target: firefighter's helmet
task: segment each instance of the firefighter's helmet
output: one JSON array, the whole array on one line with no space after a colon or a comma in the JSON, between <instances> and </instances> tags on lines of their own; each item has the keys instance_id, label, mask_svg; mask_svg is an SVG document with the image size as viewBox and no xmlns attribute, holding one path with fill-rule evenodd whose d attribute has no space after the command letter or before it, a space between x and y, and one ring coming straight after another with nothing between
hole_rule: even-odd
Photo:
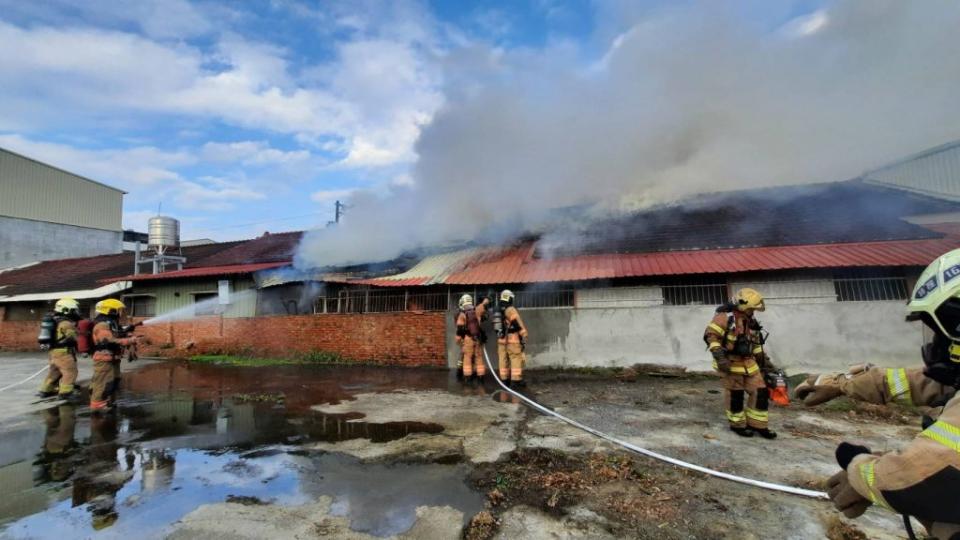
<instances>
[{"instance_id":1,"label":"firefighter's helmet","mask_svg":"<svg viewBox=\"0 0 960 540\"><path fill-rule=\"evenodd\" d=\"M96 313L104 315L119 315L122 310L123 312L126 308L125 304L119 300L110 298L98 302L95 306Z\"/></svg>"},{"instance_id":2,"label":"firefighter's helmet","mask_svg":"<svg viewBox=\"0 0 960 540\"><path fill-rule=\"evenodd\" d=\"M941 256L930 264L920 276L910 298L907 308L909 320L922 320L954 341L960 341L960 249L955 249Z\"/></svg>"},{"instance_id":3,"label":"firefighter's helmet","mask_svg":"<svg viewBox=\"0 0 960 540\"><path fill-rule=\"evenodd\" d=\"M510 304L514 301L515 295L511 290L506 289L501 292L500 297L500 302L503 303Z\"/></svg>"},{"instance_id":4,"label":"firefighter's helmet","mask_svg":"<svg viewBox=\"0 0 960 540\"><path fill-rule=\"evenodd\" d=\"M466 306L473 305L473 297L469 294L465 294L460 297L458 306L462 309Z\"/></svg>"},{"instance_id":5,"label":"firefighter's helmet","mask_svg":"<svg viewBox=\"0 0 960 540\"><path fill-rule=\"evenodd\" d=\"M80 307L77 301L72 298L62 298L56 302L54 309L54 313L64 315L79 314Z\"/></svg>"},{"instance_id":6,"label":"firefighter's helmet","mask_svg":"<svg viewBox=\"0 0 960 540\"><path fill-rule=\"evenodd\" d=\"M735 299L737 307L740 311L754 310L752 311L764 311L765 308L763 296L757 291L751 288L744 288L737 291Z\"/></svg>"}]
</instances>

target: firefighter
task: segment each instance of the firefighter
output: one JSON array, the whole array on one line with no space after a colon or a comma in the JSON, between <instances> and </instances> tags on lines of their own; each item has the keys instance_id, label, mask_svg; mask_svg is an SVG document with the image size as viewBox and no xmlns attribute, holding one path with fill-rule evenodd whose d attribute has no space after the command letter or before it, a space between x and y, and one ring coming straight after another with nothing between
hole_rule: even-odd
<instances>
[{"instance_id":1,"label":"firefighter","mask_svg":"<svg viewBox=\"0 0 960 540\"><path fill-rule=\"evenodd\" d=\"M124 349L139 342L139 336L119 337L120 331L119 320L126 306L120 301L115 299L106 299L97 303L95 307L96 316L94 320L95 324L92 332L94 373L92 383L90 407L94 411L108 409L114 400L120 377L120 360L124 353Z\"/></svg>"},{"instance_id":2,"label":"firefighter","mask_svg":"<svg viewBox=\"0 0 960 540\"><path fill-rule=\"evenodd\" d=\"M758 434L767 439L774 439L778 435L768 428L769 416L769 393L764 380L764 374L776 368L763 349L762 328L753 315L765 309L764 300L761 294L753 289L745 288L738 291L733 301L718 307L713 318L707 327L703 338L714 359L713 368L722 374L725 393L725 410L730 429L739 436L748 437Z\"/></svg>"},{"instance_id":3,"label":"firefighter","mask_svg":"<svg viewBox=\"0 0 960 540\"><path fill-rule=\"evenodd\" d=\"M74 400L78 393L75 387L78 372L76 355L77 335L76 322L80 320L79 304L73 298L62 298L56 302L54 309L55 330L48 355L49 359L49 369L37 395L43 398L57 396L63 399Z\"/></svg>"},{"instance_id":4,"label":"firefighter","mask_svg":"<svg viewBox=\"0 0 960 540\"><path fill-rule=\"evenodd\" d=\"M474 383L482 379L485 375L486 371L483 354L484 333L481 326L489 299L485 297L478 306L474 306L474 301L471 295L463 294L458 302L459 310L456 320L456 341L461 348L461 357L458 367L466 382Z\"/></svg>"},{"instance_id":5,"label":"firefighter","mask_svg":"<svg viewBox=\"0 0 960 540\"><path fill-rule=\"evenodd\" d=\"M523 378L523 370L525 362L525 342L528 335L527 329L517 309L514 305L515 295L511 290L502 290L499 299L499 306L501 323L498 332L498 361L500 378L509 386L515 388L521 388L525 386Z\"/></svg>"},{"instance_id":6,"label":"firefighter","mask_svg":"<svg viewBox=\"0 0 960 540\"><path fill-rule=\"evenodd\" d=\"M894 401L921 406L935 407L923 420L923 431L904 450L880 455L865 447L844 442L837 448L836 456L842 470L828 480L829 494L837 509L852 518L862 515L870 505L876 505L921 520L931 537L945 539L960 538L960 497L955 496L960 483L960 398L956 395L960 384L960 249L948 252L929 265L921 275L909 301L907 321L919 320L923 322L924 344L921 350L924 367L888 369L866 366L853 367L848 373L813 375L796 388L796 395L807 405L821 404L841 395L868 402L883 404Z\"/></svg>"}]
</instances>

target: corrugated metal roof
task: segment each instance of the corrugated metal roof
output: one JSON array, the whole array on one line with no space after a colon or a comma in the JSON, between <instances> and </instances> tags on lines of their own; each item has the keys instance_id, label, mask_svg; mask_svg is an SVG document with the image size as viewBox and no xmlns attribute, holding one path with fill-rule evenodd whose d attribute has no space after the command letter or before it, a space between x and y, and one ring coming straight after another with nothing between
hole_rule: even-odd
<instances>
[{"instance_id":1,"label":"corrugated metal roof","mask_svg":"<svg viewBox=\"0 0 960 540\"><path fill-rule=\"evenodd\" d=\"M259 271L287 265L289 262L274 262L270 263L265 263L247 264L223 266L214 266L195 268L189 268L182 270L165 272L158 274L142 274L126 276L103 281L116 281L118 280L133 281L163 280L224 275L249 274Z\"/></svg>"},{"instance_id":2,"label":"corrugated metal roof","mask_svg":"<svg viewBox=\"0 0 960 540\"><path fill-rule=\"evenodd\" d=\"M747 248L628 254L607 254L541 259L531 258L534 243L502 250L497 256L474 262L462 271L452 273L442 282L446 284L467 285L521 283L700 274L823 268L884 266L924 266L943 253L960 246L957 237L942 239Z\"/></svg>"},{"instance_id":3,"label":"corrugated metal roof","mask_svg":"<svg viewBox=\"0 0 960 540\"><path fill-rule=\"evenodd\" d=\"M468 248L426 257L405 272L388 276L369 279L355 280L347 280L352 284L367 285L385 287L423 286L444 283L448 276L464 269L475 260L482 260L484 256L501 252L501 248Z\"/></svg>"}]
</instances>

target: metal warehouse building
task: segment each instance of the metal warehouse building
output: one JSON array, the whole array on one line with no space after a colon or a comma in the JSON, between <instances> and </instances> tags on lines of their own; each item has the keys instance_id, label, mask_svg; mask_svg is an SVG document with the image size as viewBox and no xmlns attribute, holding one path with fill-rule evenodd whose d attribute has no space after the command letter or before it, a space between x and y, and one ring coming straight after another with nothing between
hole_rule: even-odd
<instances>
[{"instance_id":1,"label":"metal warehouse building","mask_svg":"<svg viewBox=\"0 0 960 540\"><path fill-rule=\"evenodd\" d=\"M122 217L123 191L0 148L0 269L27 264L35 261L116 253L122 252Z\"/></svg>"}]
</instances>

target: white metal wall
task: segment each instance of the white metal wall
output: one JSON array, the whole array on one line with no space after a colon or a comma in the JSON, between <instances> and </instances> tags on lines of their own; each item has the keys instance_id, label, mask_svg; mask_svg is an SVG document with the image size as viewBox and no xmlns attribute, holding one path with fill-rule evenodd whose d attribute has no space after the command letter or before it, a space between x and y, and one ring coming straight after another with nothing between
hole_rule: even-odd
<instances>
[{"instance_id":1,"label":"white metal wall","mask_svg":"<svg viewBox=\"0 0 960 540\"><path fill-rule=\"evenodd\" d=\"M0 148L0 216L4 216L112 231L122 231L122 191L33 160Z\"/></svg>"},{"instance_id":2,"label":"white metal wall","mask_svg":"<svg viewBox=\"0 0 960 540\"><path fill-rule=\"evenodd\" d=\"M936 148L917 156L866 174L867 180L900 187L914 191L960 201L960 141Z\"/></svg>"}]
</instances>

